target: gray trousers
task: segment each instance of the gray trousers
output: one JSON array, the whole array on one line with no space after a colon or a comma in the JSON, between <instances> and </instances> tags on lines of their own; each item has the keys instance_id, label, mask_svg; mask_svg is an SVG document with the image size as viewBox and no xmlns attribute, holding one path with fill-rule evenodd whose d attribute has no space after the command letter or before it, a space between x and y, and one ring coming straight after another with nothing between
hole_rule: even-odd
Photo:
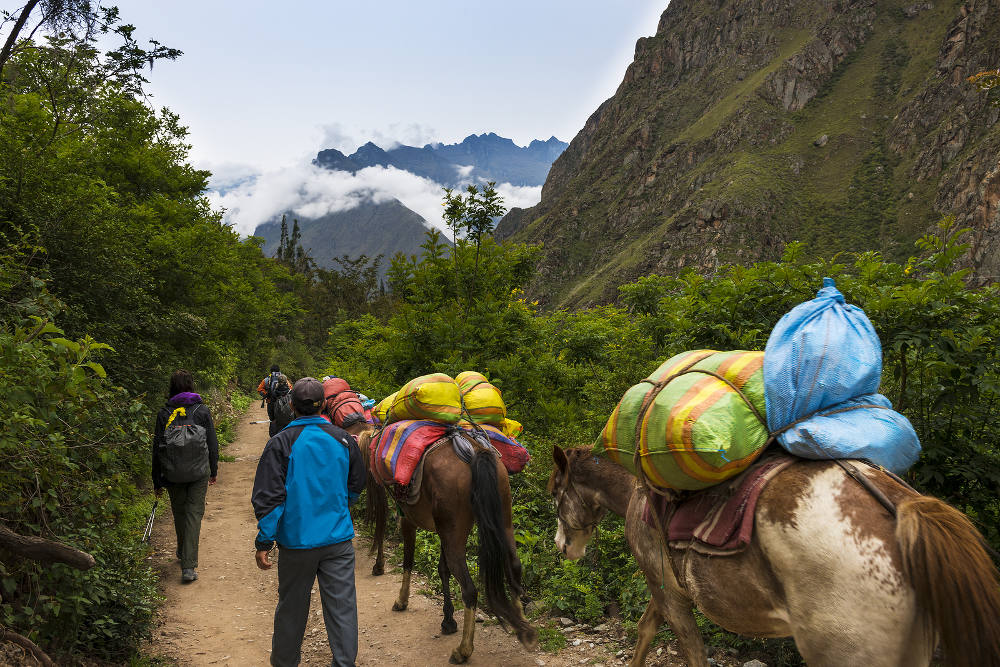
<instances>
[{"instance_id":1,"label":"gray trousers","mask_svg":"<svg viewBox=\"0 0 1000 667\"><path fill-rule=\"evenodd\" d=\"M167 490L169 495L177 540L177 553L182 569L198 567L198 550L201 524L205 510L205 503L209 477L194 482L168 485Z\"/></svg>"},{"instance_id":2,"label":"gray trousers","mask_svg":"<svg viewBox=\"0 0 1000 667\"><path fill-rule=\"evenodd\" d=\"M358 622L354 573L355 554L352 542L348 541L314 549L297 549L281 548L278 557L279 599L275 613L272 642L271 665L275 667L296 667L299 663L303 638L307 623L312 585L317 577L329 645L333 656L332 665L336 667L354 667L358 649Z\"/></svg>"}]
</instances>

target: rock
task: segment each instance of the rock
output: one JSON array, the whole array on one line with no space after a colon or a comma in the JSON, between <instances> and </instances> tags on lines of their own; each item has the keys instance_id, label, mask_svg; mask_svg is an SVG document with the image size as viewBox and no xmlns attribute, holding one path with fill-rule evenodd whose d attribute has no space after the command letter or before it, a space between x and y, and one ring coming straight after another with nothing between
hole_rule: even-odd
<instances>
[{"instance_id":1,"label":"rock","mask_svg":"<svg viewBox=\"0 0 1000 667\"><path fill-rule=\"evenodd\" d=\"M574 623L571 619L569 619L564 617L560 617L558 620L560 624L564 627L569 627L575 624Z\"/></svg>"},{"instance_id":2,"label":"rock","mask_svg":"<svg viewBox=\"0 0 1000 667\"><path fill-rule=\"evenodd\" d=\"M543 667L547 664L544 660L540 659L536 659L536 665L538 665L538 667Z\"/></svg>"},{"instance_id":3,"label":"rock","mask_svg":"<svg viewBox=\"0 0 1000 667\"><path fill-rule=\"evenodd\" d=\"M815 146L820 147L824 146L828 143L829 137L825 133L819 137L813 142Z\"/></svg>"},{"instance_id":4,"label":"rock","mask_svg":"<svg viewBox=\"0 0 1000 667\"><path fill-rule=\"evenodd\" d=\"M765 663L755 659L750 661L743 663L742 667L767 667L766 663Z\"/></svg>"},{"instance_id":5,"label":"rock","mask_svg":"<svg viewBox=\"0 0 1000 667\"><path fill-rule=\"evenodd\" d=\"M719 663L713 658L708 658L707 662L708 662L709 667L718 667Z\"/></svg>"},{"instance_id":6,"label":"rock","mask_svg":"<svg viewBox=\"0 0 1000 667\"><path fill-rule=\"evenodd\" d=\"M572 645L575 646L580 646L582 642L582 640L580 639L575 639L572 641Z\"/></svg>"},{"instance_id":7,"label":"rock","mask_svg":"<svg viewBox=\"0 0 1000 667\"><path fill-rule=\"evenodd\" d=\"M607 624L603 624L598 625L593 628L594 632L607 632L609 628Z\"/></svg>"}]
</instances>

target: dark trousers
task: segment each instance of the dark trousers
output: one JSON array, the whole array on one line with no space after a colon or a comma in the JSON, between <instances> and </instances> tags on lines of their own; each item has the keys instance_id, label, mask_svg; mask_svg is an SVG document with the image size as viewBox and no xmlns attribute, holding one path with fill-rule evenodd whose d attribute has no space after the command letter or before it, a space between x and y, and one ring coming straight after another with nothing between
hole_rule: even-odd
<instances>
[{"instance_id":1,"label":"dark trousers","mask_svg":"<svg viewBox=\"0 0 1000 667\"><path fill-rule=\"evenodd\" d=\"M177 552L180 558L181 569L196 568L198 564L198 547L201 523L204 515L205 507L205 502L209 478L181 484L172 484L166 487L169 494L177 539Z\"/></svg>"},{"instance_id":2,"label":"dark trousers","mask_svg":"<svg viewBox=\"0 0 1000 667\"><path fill-rule=\"evenodd\" d=\"M308 619L311 592L314 581L318 580L325 625L335 667L354 667L358 649L358 623L354 572L355 556L352 542L348 540L338 544L312 549L297 549L281 548L278 557L279 599L275 613L272 642L271 665L275 667L296 667L300 662L301 646Z\"/></svg>"}]
</instances>

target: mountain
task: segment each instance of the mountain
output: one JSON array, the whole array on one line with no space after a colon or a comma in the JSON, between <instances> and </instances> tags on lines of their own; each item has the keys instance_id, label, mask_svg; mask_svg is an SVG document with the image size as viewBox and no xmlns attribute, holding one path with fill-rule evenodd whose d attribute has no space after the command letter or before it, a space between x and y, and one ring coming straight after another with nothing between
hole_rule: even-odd
<instances>
[{"instance_id":1,"label":"mountain","mask_svg":"<svg viewBox=\"0 0 1000 667\"><path fill-rule=\"evenodd\" d=\"M540 275L530 291L550 305L581 305L615 299L617 285L649 273L675 274L690 268L709 274L724 264L778 258L789 241L803 240L810 255L832 256L837 251L877 250L896 260L914 252L913 241L950 213L971 230L969 254L963 260L980 283L1000 275L1000 113L965 77L1000 64L1000 0L670 0L654 36L637 41L634 60L614 96L603 103L552 166L536 207L512 210L498 225L498 237L545 244Z\"/></svg>"},{"instance_id":2,"label":"mountain","mask_svg":"<svg viewBox=\"0 0 1000 667\"><path fill-rule=\"evenodd\" d=\"M286 215L290 231L293 219L299 220L302 247L323 268L337 268L333 258L347 255L353 258L365 254L371 257L384 255L379 274L384 275L390 260L397 252L419 255L422 251L419 246L423 241L427 227L423 218L397 200L393 199L383 203L365 202L351 209L330 214L316 219L306 219L290 212ZM264 239L263 253L271 257L278 248L280 237L280 216L277 221L261 224L253 234Z\"/></svg>"},{"instance_id":3,"label":"mountain","mask_svg":"<svg viewBox=\"0 0 1000 667\"><path fill-rule=\"evenodd\" d=\"M326 149L319 152L313 164L330 169L354 172L369 166L392 166L427 178L448 187L459 187L480 179L522 186L537 186L543 183L552 163L569 145L553 137L545 141L534 140L526 147L517 146L512 140L489 133L478 135L470 135L458 144L427 144L421 148L403 145L385 151L370 141L348 156L335 149Z\"/></svg>"}]
</instances>

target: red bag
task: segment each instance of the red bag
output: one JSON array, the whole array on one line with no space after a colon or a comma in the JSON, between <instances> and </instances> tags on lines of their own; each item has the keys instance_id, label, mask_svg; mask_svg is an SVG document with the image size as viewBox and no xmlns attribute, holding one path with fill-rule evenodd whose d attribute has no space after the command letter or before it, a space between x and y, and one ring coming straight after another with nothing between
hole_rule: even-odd
<instances>
[{"instance_id":1,"label":"red bag","mask_svg":"<svg viewBox=\"0 0 1000 667\"><path fill-rule=\"evenodd\" d=\"M322 412L336 425L342 428L346 428L356 423L366 421L365 412L358 397L357 393L351 390L349 384L341 378L331 378L323 382L325 403Z\"/></svg>"}]
</instances>

